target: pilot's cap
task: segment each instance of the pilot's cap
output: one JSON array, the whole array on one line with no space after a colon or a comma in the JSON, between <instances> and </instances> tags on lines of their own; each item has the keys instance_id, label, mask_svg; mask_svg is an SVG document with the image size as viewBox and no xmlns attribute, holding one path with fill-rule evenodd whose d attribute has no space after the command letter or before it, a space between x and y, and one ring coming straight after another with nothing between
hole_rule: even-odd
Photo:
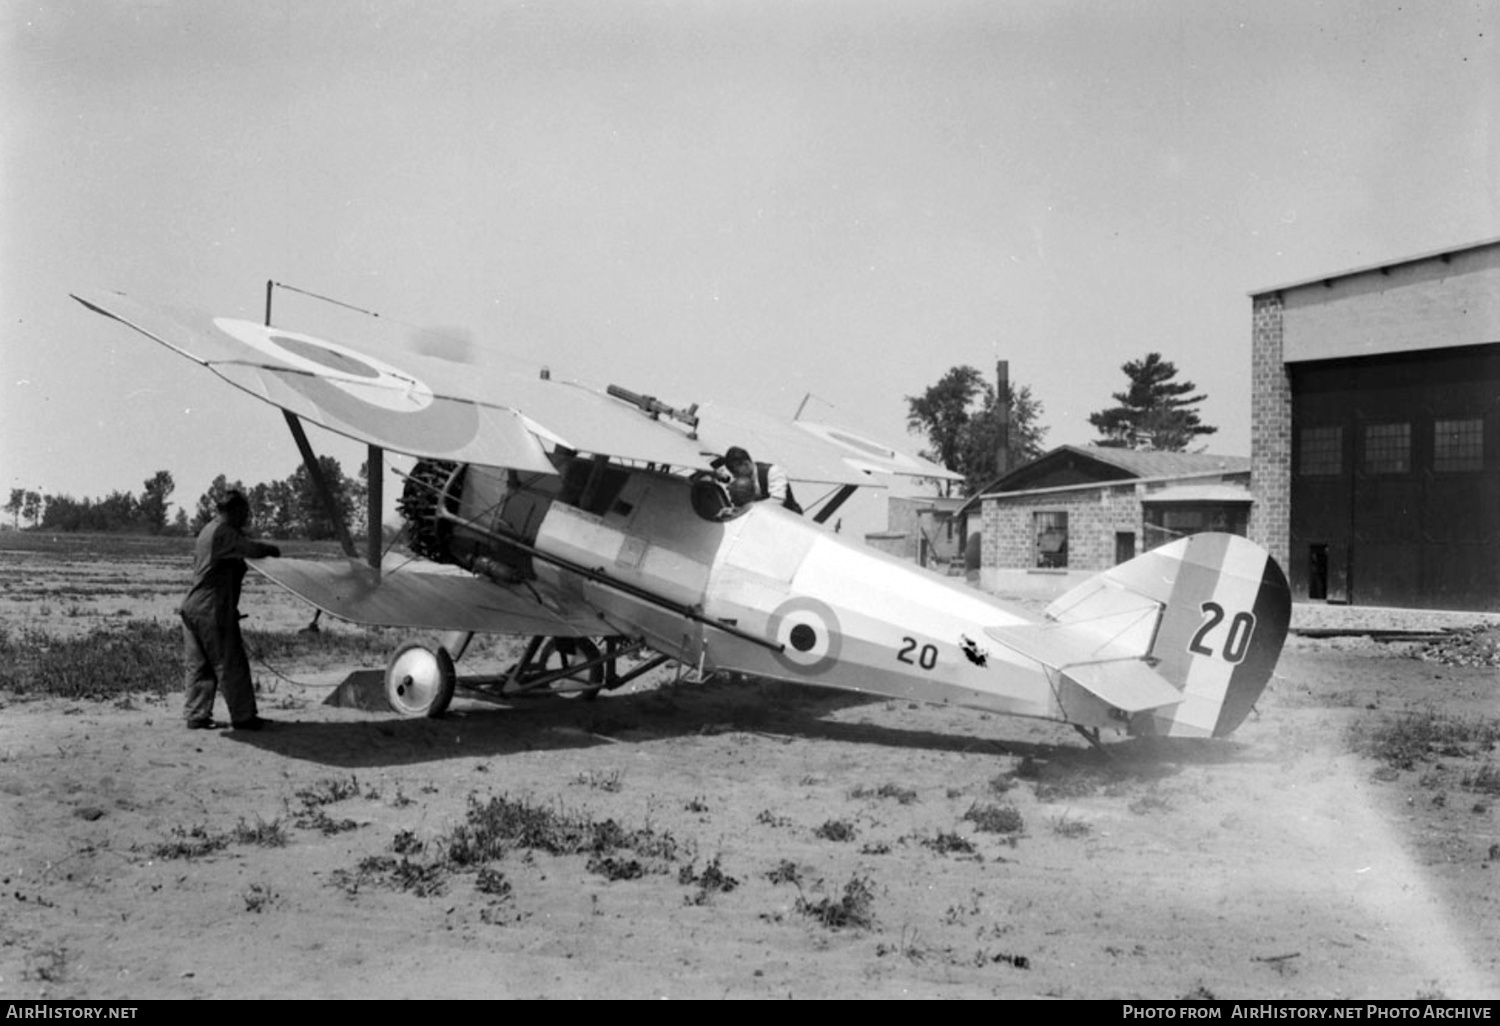
<instances>
[{"instance_id":1,"label":"pilot's cap","mask_svg":"<svg viewBox=\"0 0 1500 1026\"><path fill-rule=\"evenodd\" d=\"M724 456L724 462L727 464L735 464L743 462L752 462L750 455L746 450L737 446L728 448Z\"/></svg>"}]
</instances>

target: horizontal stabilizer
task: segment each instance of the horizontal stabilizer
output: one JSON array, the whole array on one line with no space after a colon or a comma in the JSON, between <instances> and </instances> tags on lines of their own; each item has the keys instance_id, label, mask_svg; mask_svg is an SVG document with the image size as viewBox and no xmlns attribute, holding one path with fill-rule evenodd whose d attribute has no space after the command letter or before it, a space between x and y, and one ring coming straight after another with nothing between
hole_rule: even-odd
<instances>
[{"instance_id":1,"label":"horizontal stabilizer","mask_svg":"<svg viewBox=\"0 0 1500 1026\"><path fill-rule=\"evenodd\" d=\"M989 627L985 631L990 637L1011 649L1042 664L1114 708L1130 713L1176 704L1182 700L1182 692L1143 661L1143 653L1117 643L1102 642L1098 636L1081 631L1071 625L1037 624Z\"/></svg>"},{"instance_id":2,"label":"horizontal stabilizer","mask_svg":"<svg viewBox=\"0 0 1500 1026\"><path fill-rule=\"evenodd\" d=\"M1112 707L1131 713L1178 704L1183 700L1183 693L1141 660L1130 659L1119 662L1084 664L1064 669L1063 673L1066 678L1099 698Z\"/></svg>"},{"instance_id":3,"label":"horizontal stabilizer","mask_svg":"<svg viewBox=\"0 0 1500 1026\"><path fill-rule=\"evenodd\" d=\"M419 561L403 563L379 573L367 565L353 561L326 562L277 558L247 561L258 572L331 616L363 625L505 634L579 637L610 632L595 618L558 616L527 593L514 592L501 585L453 569Z\"/></svg>"}]
</instances>

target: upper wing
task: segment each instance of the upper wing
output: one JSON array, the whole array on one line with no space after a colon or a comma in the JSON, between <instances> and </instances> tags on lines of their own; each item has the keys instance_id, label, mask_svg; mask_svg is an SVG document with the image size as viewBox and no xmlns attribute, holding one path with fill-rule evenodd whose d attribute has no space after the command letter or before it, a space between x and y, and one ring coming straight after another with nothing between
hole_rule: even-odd
<instances>
[{"instance_id":1,"label":"upper wing","mask_svg":"<svg viewBox=\"0 0 1500 1026\"><path fill-rule=\"evenodd\" d=\"M349 437L410 455L551 473L543 440L580 451L685 468L708 467L713 459L735 444L781 465L796 480L837 484L869 484L870 471L950 479L958 475L849 432L714 406L700 413L698 429L645 416L638 407L577 383L488 366L462 366L410 349L390 351L369 343L356 348L314 336L237 319L218 318L146 304L116 292L94 291L72 296L88 308L124 324L204 366L237 387L303 419Z\"/></svg>"},{"instance_id":2,"label":"upper wing","mask_svg":"<svg viewBox=\"0 0 1500 1026\"><path fill-rule=\"evenodd\" d=\"M325 562L280 558L247 561L255 570L330 615L363 625L491 633L580 637L612 632L594 615L556 613L529 595L513 592L500 585L451 568L415 561L381 573L356 561Z\"/></svg>"}]
</instances>

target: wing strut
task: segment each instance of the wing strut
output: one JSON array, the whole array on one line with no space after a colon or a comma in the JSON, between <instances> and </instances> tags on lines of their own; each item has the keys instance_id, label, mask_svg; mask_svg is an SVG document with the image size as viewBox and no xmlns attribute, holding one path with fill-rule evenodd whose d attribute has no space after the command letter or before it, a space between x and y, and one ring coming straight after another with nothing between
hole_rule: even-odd
<instances>
[{"instance_id":1,"label":"wing strut","mask_svg":"<svg viewBox=\"0 0 1500 1026\"><path fill-rule=\"evenodd\" d=\"M358 559L351 534L324 476L299 419L290 411L283 409L283 414L295 440L307 471L326 513L333 524L343 552L349 559ZM383 537L381 519L381 508L383 504L383 448L370 443L367 452L367 524L366 557L369 566L379 573L382 561ZM266 284L265 325L272 327L272 309L274 289L281 284L269 279Z\"/></svg>"},{"instance_id":2,"label":"wing strut","mask_svg":"<svg viewBox=\"0 0 1500 1026\"><path fill-rule=\"evenodd\" d=\"M348 558L357 559L357 553L347 526L342 517L306 435L299 418L289 411L283 410L283 414L296 442L313 485L336 531L341 547ZM377 549L374 565L378 568L379 562Z\"/></svg>"}]
</instances>

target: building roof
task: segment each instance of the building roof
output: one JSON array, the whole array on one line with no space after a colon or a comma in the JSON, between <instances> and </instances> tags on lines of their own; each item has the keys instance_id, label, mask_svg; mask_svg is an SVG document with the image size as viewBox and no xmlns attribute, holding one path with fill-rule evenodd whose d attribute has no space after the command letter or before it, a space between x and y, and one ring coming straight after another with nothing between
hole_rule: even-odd
<instances>
[{"instance_id":1,"label":"building roof","mask_svg":"<svg viewBox=\"0 0 1500 1026\"><path fill-rule=\"evenodd\" d=\"M1312 285L1321 285L1335 280L1420 262L1437 259L1446 260L1461 253L1492 247L1500 243L1500 237L1477 242L1390 260L1380 263L1359 266L1335 273L1321 275L1311 278L1255 290L1249 293L1252 298L1277 292L1287 291Z\"/></svg>"},{"instance_id":2,"label":"building roof","mask_svg":"<svg viewBox=\"0 0 1500 1026\"><path fill-rule=\"evenodd\" d=\"M1068 450L1128 472L1133 477L1168 477L1218 471L1229 473L1250 470L1250 458L1212 454L1160 451L1146 451L1100 446L1063 446L1039 458L1038 462L1062 450ZM1006 478L1002 478L996 485L1003 485ZM991 490L1006 490L992 486Z\"/></svg>"},{"instance_id":3,"label":"building roof","mask_svg":"<svg viewBox=\"0 0 1500 1026\"><path fill-rule=\"evenodd\" d=\"M1251 466L1250 458L1217 454L1135 450L1113 447L1064 445L1052 450L997 479L968 498L958 513L965 514L979 505L983 497L1054 488L1087 487L1115 482L1148 479L1155 480L1249 473Z\"/></svg>"}]
</instances>

